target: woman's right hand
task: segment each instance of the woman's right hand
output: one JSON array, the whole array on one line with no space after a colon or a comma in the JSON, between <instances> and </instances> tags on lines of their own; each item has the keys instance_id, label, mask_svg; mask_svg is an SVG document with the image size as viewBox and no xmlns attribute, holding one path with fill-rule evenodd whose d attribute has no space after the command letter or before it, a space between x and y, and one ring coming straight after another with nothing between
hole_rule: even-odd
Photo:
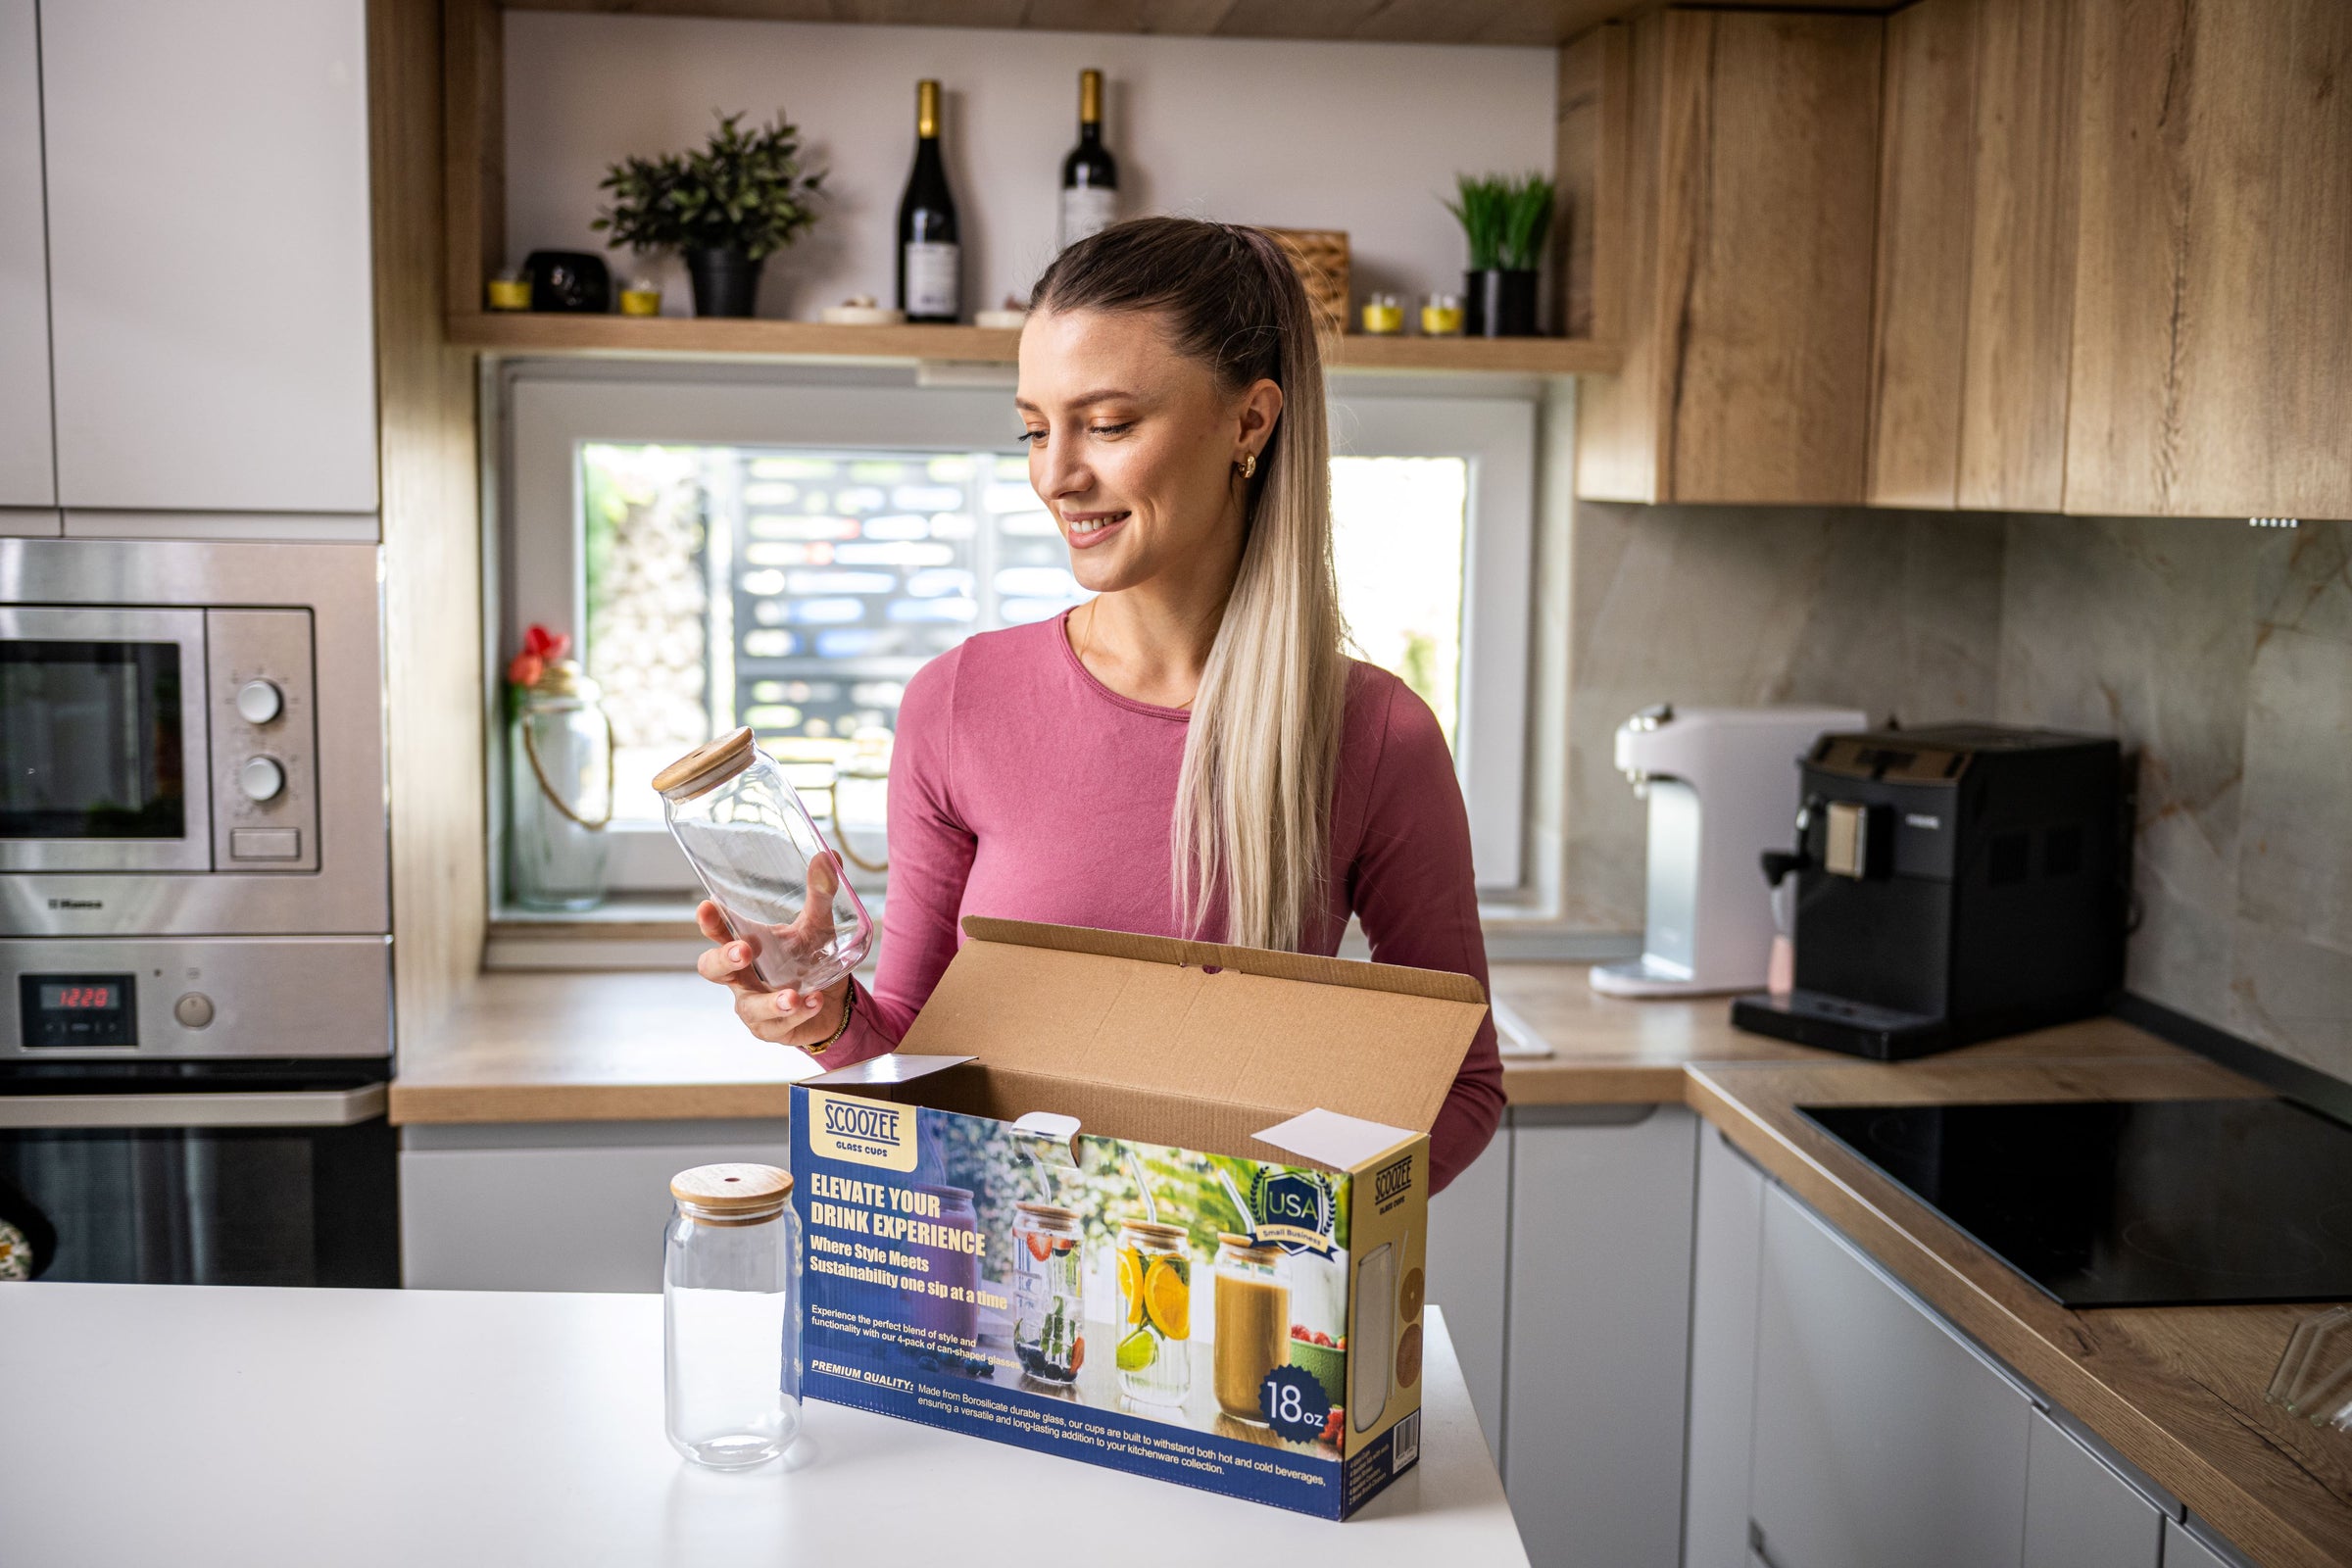
<instances>
[{"instance_id":1,"label":"woman's right hand","mask_svg":"<svg viewBox=\"0 0 2352 1568\"><path fill-rule=\"evenodd\" d=\"M705 900L697 909L697 923L704 937L715 945L698 957L697 968L702 977L731 990L738 1018L758 1039L802 1049L827 1040L839 1026L852 979L846 977L822 991L769 990L757 973L752 946L734 935L715 904Z\"/></svg>"}]
</instances>

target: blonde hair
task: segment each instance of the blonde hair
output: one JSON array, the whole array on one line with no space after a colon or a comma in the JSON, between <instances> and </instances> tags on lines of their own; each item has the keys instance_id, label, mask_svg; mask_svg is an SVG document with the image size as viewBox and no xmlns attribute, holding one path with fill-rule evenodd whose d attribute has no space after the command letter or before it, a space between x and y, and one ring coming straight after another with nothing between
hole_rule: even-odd
<instances>
[{"instance_id":1,"label":"blonde hair","mask_svg":"<svg viewBox=\"0 0 2352 1568\"><path fill-rule=\"evenodd\" d=\"M1262 229L1158 217L1117 224L1063 251L1032 291L1031 309L1161 312L1178 350L1204 363L1229 394L1269 379L1283 392L1283 411L1245 486L1241 564L1192 707L1171 829L1173 911L1179 929L1199 936L1215 897L1224 898L1226 942L1296 951L1325 917L1331 811L1348 675L1331 545L1328 434L1321 353L1309 305L1286 254Z\"/></svg>"}]
</instances>

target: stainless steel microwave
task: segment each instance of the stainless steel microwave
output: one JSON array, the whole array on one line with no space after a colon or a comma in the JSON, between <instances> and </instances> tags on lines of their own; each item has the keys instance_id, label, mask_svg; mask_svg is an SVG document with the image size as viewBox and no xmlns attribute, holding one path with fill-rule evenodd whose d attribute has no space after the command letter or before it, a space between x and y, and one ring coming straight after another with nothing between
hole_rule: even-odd
<instances>
[{"instance_id":1,"label":"stainless steel microwave","mask_svg":"<svg viewBox=\"0 0 2352 1568\"><path fill-rule=\"evenodd\" d=\"M0 538L0 1056L382 1054L388 1048L388 881L378 550L366 544ZM115 998L112 1018L74 1017L65 1000Z\"/></svg>"}]
</instances>

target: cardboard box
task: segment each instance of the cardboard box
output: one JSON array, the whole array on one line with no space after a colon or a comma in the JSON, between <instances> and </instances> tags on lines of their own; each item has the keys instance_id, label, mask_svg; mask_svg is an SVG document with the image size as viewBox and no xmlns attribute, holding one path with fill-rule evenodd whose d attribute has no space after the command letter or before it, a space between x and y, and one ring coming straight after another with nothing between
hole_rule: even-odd
<instances>
[{"instance_id":1,"label":"cardboard box","mask_svg":"<svg viewBox=\"0 0 2352 1568\"><path fill-rule=\"evenodd\" d=\"M1121 934L971 917L964 944L897 1053L795 1086L792 1158L805 1246L799 1324L804 1394L1326 1517L1345 1518L1417 1461L1430 1128L1486 1010L1480 987L1466 976Z\"/></svg>"}]
</instances>

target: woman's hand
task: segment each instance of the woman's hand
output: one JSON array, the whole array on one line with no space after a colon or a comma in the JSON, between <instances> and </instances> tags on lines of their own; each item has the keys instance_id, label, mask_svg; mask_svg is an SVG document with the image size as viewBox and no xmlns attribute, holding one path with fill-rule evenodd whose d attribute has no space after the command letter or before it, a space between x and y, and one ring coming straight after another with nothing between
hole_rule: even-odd
<instances>
[{"instance_id":1,"label":"woman's hand","mask_svg":"<svg viewBox=\"0 0 2352 1568\"><path fill-rule=\"evenodd\" d=\"M715 904L705 900L697 909L697 923L703 935L715 945L698 957L697 966L702 977L730 989L738 1017L757 1038L772 1043L796 1047L812 1046L828 1039L840 1023L850 979L846 977L823 991L769 990L757 973L752 946L734 936ZM777 928L777 938L789 941L788 928Z\"/></svg>"}]
</instances>

